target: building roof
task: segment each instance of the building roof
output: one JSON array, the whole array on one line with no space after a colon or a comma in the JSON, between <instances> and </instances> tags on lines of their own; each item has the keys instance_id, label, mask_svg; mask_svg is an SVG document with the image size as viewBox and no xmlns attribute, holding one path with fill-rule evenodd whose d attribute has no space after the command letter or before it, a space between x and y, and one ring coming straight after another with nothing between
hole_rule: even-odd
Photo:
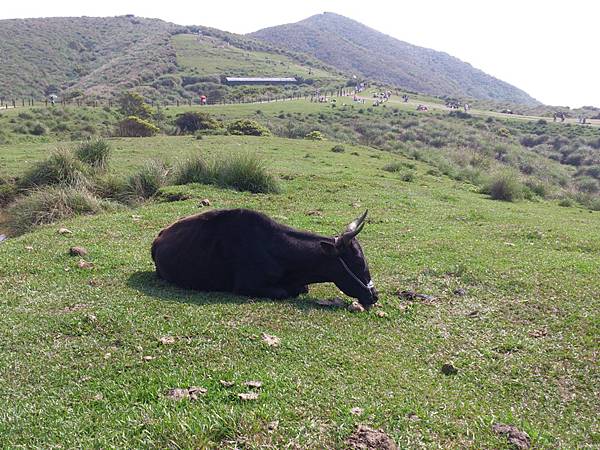
<instances>
[{"instance_id":1,"label":"building roof","mask_svg":"<svg viewBox=\"0 0 600 450\"><path fill-rule=\"evenodd\" d=\"M250 77L249 77L226 77L226 82L297 82L296 78L291 77L275 78Z\"/></svg>"}]
</instances>

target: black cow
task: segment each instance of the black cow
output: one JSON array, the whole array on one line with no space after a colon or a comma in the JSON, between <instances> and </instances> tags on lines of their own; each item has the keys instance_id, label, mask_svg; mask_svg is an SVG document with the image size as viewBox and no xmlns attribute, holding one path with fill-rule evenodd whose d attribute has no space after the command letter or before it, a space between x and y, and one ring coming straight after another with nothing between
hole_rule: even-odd
<instances>
[{"instance_id":1,"label":"black cow","mask_svg":"<svg viewBox=\"0 0 600 450\"><path fill-rule=\"evenodd\" d=\"M278 223L263 214L247 209L214 210L185 218L162 230L152 244L152 254L158 276L178 286L204 291L220 291L249 296L266 297L276 299L295 297L308 291L308 284L333 281L338 288L351 297L357 298L363 306L373 305L378 299L378 294L372 282L367 262L356 236L363 228L367 212L351 223L341 235L331 238L295 229Z\"/></svg>"}]
</instances>

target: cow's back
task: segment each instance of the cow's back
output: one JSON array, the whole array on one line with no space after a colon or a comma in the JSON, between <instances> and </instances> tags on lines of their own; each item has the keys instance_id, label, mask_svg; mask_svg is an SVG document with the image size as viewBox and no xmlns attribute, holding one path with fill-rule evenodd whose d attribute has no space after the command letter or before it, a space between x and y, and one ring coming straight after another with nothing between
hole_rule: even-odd
<instances>
[{"instance_id":1,"label":"cow's back","mask_svg":"<svg viewBox=\"0 0 600 450\"><path fill-rule=\"evenodd\" d=\"M158 275L168 281L183 287L209 291L232 291L235 280L235 269L239 262L241 250L250 242L258 242L259 236L268 233L269 221L265 216L249 210L236 209L232 210L215 210L184 218L161 231L152 246L152 254Z\"/></svg>"}]
</instances>

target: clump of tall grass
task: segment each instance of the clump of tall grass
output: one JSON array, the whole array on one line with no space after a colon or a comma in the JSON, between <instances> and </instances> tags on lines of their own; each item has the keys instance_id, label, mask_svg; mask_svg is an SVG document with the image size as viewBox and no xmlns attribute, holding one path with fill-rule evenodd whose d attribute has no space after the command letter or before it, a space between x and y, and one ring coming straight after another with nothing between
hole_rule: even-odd
<instances>
[{"instance_id":1,"label":"clump of tall grass","mask_svg":"<svg viewBox=\"0 0 600 450\"><path fill-rule=\"evenodd\" d=\"M128 203L134 203L148 199L154 195L162 187L166 184L170 173L170 169L163 161L156 159L149 160L136 172L132 174L127 178L122 196L122 200Z\"/></svg>"},{"instance_id":2,"label":"clump of tall grass","mask_svg":"<svg viewBox=\"0 0 600 450\"><path fill-rule=\"evenodd\" d=\"M81 161L89 165L99 171L106 171L108 168L108 163L111 152L110 144L105 139L97 139L82 143L75 151L75 156Z\"/></svg>"},{"instance_id":3,"label":"clump of tall grass","mask_svg":"<svg viewBox=\"0 0 600 450\"><path fill-rule=\"evenodd\" d=\"M217 176L217 184L221 186L235 189L239 191L247 191L253 193L275 193L279 192L279 187L276 178L268 172L262 159L255 155L249 153L247 154L234 154L220 161L215 164L215 169Z\"/></svg>"},{"instance_id":4,"label":"clump of tall grass","mask_svg":"<svg viewBox=\"0 0 600 450\"><path fill-rule=\"evenodd\" d=\"M212 184L227 188L255 193L274 193L279 192L279 186L275 177L269 173L263 161L256 154L244 153L242 154L232 154L224 158L208 160L199 155L184 160L176 167L174 178L174 184L186 184L191 183Z\"/></svg>"},{"instance_id":5,"label":"clump of tall grass","mask_svg":"<svg viewBox=\"0 0 600 450\"><path fill-rule=\"evenodd\" d=\"M484 187L483 192L489 194L492 199L512 202L523 198L524 194L524 187L515 174L510 171L504 171L492 176L487 186Z\"/></svg>"},{"instance_id":6,"label":"clump of tall grass","mask_svg":"<svg viewBox=\"0 0 600 450\"><path fill-rule=\"evenodd\" d=\"M174 184L179 185L194 183L207 184L215 184L215 179L214 168L201 155L195 155L177 163L175 168L173 180Z\"/></svg>"},{"instance_id":7,"label":"clump of tall grass","mask_svg":"<svg viewBox=\"0 0 600 450\"><path fill-rule=\"evenodd\" d=\"M115 204L100 199L84 189L68 186L51 186L33 190L29 194L18 198L8 210L8 224L12 232L16 235L22 234L37 226L51 223L77 215L86 214L95 214L107 210L118 209Z\"/></svg>"},{"instance_id":8,"label":"clump of tall grass","mask_svg":"<svg viewBox=\"0 0 600 450\"><path fill-rule=\"evenodd\" d=\"M23 175L19 180L18 185L19 189L26 189L52 185L75 186L80 186L84 187L88 185L87 174L87 167L68 149L60 148L55 151L45 160L37 162L28 170Z\"/></svg>"}]
</instances>

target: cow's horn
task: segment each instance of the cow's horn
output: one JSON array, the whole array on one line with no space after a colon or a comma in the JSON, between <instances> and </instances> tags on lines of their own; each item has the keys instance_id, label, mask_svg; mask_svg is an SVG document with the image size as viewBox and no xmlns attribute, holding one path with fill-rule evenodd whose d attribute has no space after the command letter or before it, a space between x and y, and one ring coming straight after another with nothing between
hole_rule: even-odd
<instances>
[{"instance_id":1,"label":"cow's horn","mask_svg":"<svg viewBox=\"0 0 600 450\"><path fill-rule=\"evenodd\" d=\"M348 225L345 232L343 233L342 237L344 244L348 244L353 238L361 232L364 226L365 222L368 213L367 209L363 214Z\"/></svg>"}]
</instances>

